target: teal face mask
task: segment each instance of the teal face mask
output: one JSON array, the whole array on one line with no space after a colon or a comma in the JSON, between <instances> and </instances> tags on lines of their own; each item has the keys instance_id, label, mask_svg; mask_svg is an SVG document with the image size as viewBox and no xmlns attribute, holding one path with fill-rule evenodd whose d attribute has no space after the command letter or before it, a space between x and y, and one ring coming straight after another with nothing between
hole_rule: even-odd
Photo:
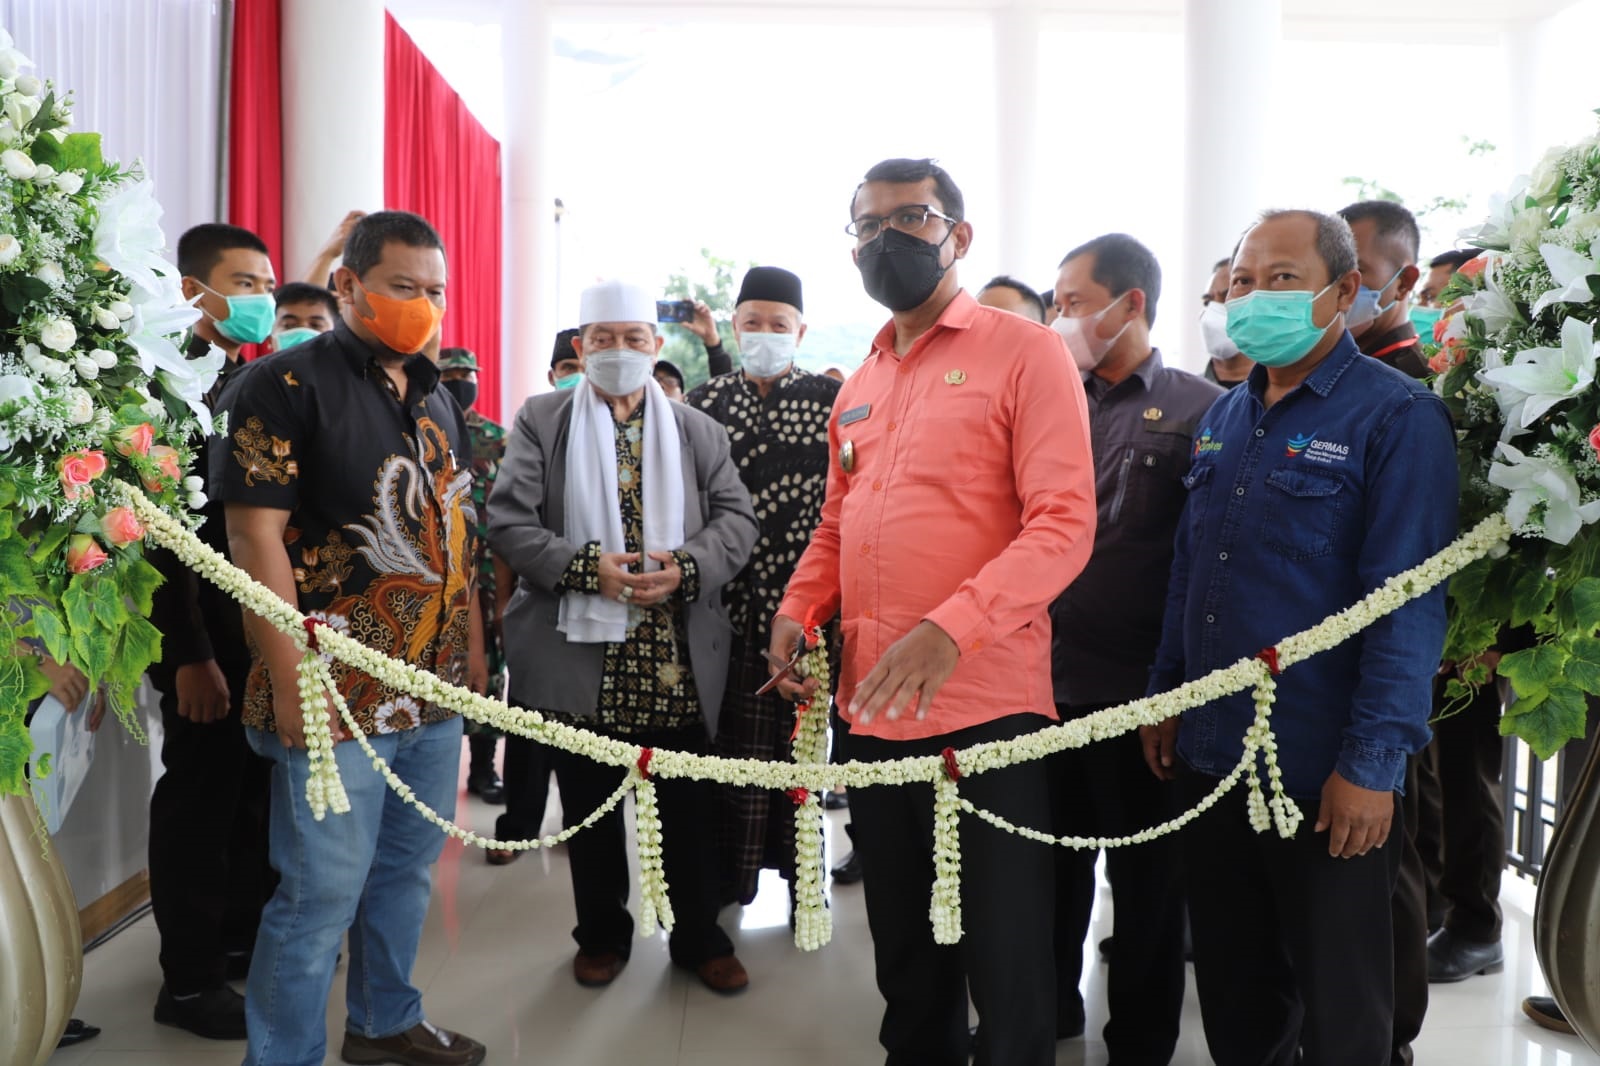
<instances>
[{"instance_id":1,"label":"teal face mask","mask_svg":"<svg viewBox=\"0 0 1600 1066\"><path fill-rule=\"evenodd\" d=\"M573 373L555 380L554 387L559 390L566 390L574 388L582 381L583 377L582 373Z\"/></svg>"},{"instance_id":2,"label":"teal face mask","mask_svg":"<svg viewBox=\"0 0 1600 1066\"><path fill-rule=\"evenodd\" d=\"M284 330L274 335L274 350L279 351L303 343L321 335L321 331L303 327L299 327Z\"/></svg>"},{"instance_id":3,"label":"teal face mask","mask_svg":"<svg viewBox=\"0 0 1600 1066\"><path fill-rule=\"evenodd\" d=\"M1409 318L1421 338L1425 341L1431 343L1434 339L1436 324L1443 319L1444 309L1435 307L1426 307L1418 305L1412 307L1409 311Z\"/></svg>"},{"instance_id":4,"label":"teal face mask","mask_svg":"<svg viewBox=\"0 0 1600 1066\"><path fill-rule=\"evenodd\" d=\"M226 318L212 319L218 331L224 336L240 344L252 344L264 342L271 334L276 315L276 305L274 297L267 293L224 296L229 312ZM211 293L218 296L224 295L201 283Z\"/></svg>"},{"instance_id":5,"label":"teal face mask","mask_svg":"<svg viewBox=\"0 0 1600 1066\"><path fill-rule=\"evenodd\" d=\"M1292 365L1306 356L1326 334L1334 322L1319 327L1314 322L1314 302L1337 284L1331 283L1316 293L1303 290L1277 291L1260 289L1227 302L1227 334L1239 350L1255 362L1267 367L1278 368Z\"/></svg>"}]
</instances>

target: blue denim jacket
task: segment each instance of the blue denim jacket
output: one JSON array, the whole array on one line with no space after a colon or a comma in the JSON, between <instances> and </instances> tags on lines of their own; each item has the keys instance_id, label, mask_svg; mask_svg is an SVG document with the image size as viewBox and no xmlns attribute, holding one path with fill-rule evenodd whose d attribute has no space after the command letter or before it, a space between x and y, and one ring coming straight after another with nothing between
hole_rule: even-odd
<instances>
[{"instance_id":1,"label":"blue denim jacket","mask_svg":"<svg viewBox=\"0 0 1600 1066\"><path fill-rule=\"evenodd\" d=\"M1457 534L1457 474L1452 427L1446 409L1425 387L1361 353L1348 333L1304 383L1268 410L1261 401L1267 374L1258 366L1245 387L1233 390L1211 406L1196 440L1184 514L1180 520L1161 645L1151 675L1151 692L1160 692L1251 655L1351 605L1391 576L1414 566L1448 545ZM1406 756L1429 741L1430 689L1445 639L1445 610L1442 586L1338 647L1287 669L1279 679L1273 722L1286 791L1298 798L1315 798L1334 769L1352 783L1375 791L1401 788ZM1178 753L1194 770L1221 777L1237 765L1254 711L1249 691L1186 713L1181 721Z\"/></svg>"}]
</instances>

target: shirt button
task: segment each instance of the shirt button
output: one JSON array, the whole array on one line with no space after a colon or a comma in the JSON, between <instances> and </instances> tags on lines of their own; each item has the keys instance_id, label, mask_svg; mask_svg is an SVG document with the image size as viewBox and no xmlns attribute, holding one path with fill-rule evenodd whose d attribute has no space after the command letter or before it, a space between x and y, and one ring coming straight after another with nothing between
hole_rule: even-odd
<instances>
[{"instance_id":1,"label":"shirt button","mask_svg":"<svg viewBox=\"0 0 1600 1066\"><path fill-rule=\"evenodd\" d=\"M1242 486L1236 488L1235 492L1236 496L1241 496L1245 495L1245 490Z\"/></svg>"},{"instance_id":2,"label":"shirt button","mask_svg":"<svg viewBox=\"0 0 1600 1066\"><path fill-rule=\"evenodd\" d=\"M1224 552L1220 552L1218 557L1220 561L1226 562L1228 560L1229 556L1227 552L1223 551Z\"/></svg>"},{"instance_id":3,"label":"shirt button","mask_svg":"<svg viewBox=\"0 0 1600 1066\"><path fill-rule=\"evenodd\" d=\"M882 480L873 481L872 488L875 491L881 491L882 487Z\"/></svg>"},{"instance_id":4,"label":"shirt button","mask_svg":"<svg viewBox=\"0 0 1600 1066\"><path fill-rule=\"evenodd\" d=\"M1205 619L1206 623L1211 624L1215 624L1215 616L1212 614L1206 614Z\"/></svg>"},{"instance_id":5,"label":"shirt button","mask_svg":"<svg viewBox=\"0 0 1600 1066\"><path fill-rule=\"evenodd\" d=\"M875 618L875 612L871 609L867 609L864 613L865 617L870 620Z\"/></svg>"},{"instance_id":6,"label":"shirt button","mask_svg":"<svg viewBox=\"0 0 1600 1066\"><path fill-rule=\"evenodd\" d=\"M1254 435L1259 438L1265 435L1264 429L1259 428L1255 430Z\"/></svg>"},{"instance_id":7,"label":"shirt button","mask_svg":"<svg viewBox=\"0 0 1600 1066\"><path fill-rule=\"evenodd\" d=\"M897 423L892 421L886 427L888 431L894 431L897 427Z\"/></svg>"},{"instance_id":8,"label":"shirt button","mask_svg":"<svg viewBox=\"0 0 1600 1066\"><path fill-rule=\"evenodd\" d=\"M860 554L864 556L871 554L871 546L868 544L863 544L860 550Z\"/></svg>"}]
</instances>

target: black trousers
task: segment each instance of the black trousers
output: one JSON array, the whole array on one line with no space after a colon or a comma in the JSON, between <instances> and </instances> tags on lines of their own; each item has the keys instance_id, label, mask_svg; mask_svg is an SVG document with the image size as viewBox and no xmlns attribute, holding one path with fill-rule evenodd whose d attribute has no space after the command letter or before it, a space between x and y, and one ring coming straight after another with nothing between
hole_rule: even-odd
<instances>
[{"instance_id":1,"label":"black trousers","mask_svg":"<svg viewBox=\"0 0 1600 1066\"><path fill-rule=\"evenodd\" d=\"M537 837L544 822L548 801L550 777L553 769L553 751L546 746L530 739L507 733L505 737L503 785L505 791L506 809L496 820L495 839L511 841ZM585 811L579 817L585 817L589 812Z\"/></svg>"},{"instance_id":2,"label":"black trousers","mask_svg":"<svg viewBox=\"0 0 1600 1066\"><path fill-rule=\"evenodd\" d=\"M980 1066L1050 1066L1055 1060L1055 999L1052 930L1054 859L1047 846L1033 843L965 815L960 819L962 939L956 946L935 943L928 915L933 881L933 789L927 784L851 788L852 834L863 865L865 904L874 947L877 984L886 1002L880 1037L888 1066L966 1066L968 1055L967 1001L969 991L983 1027L975 1061ZM1050 825L1047 772L1040 760L962 779L959 790L972 802L1019 825L1041 828ZM1048 723L1035 715L1017 715L940 736L904 741L865 737L845 730L836 735L836 759L876 761L938 754L942 749L1025 735Z\"/></svg>"},{"instance_id":3,"label":"black trousers","mask_svg":"<svg viewBox=\"0 0 1600 1066\"><path fill-rule=\"evenodd\" d=\"M1506 854L1504 796L1501 781L1505 742L1498 730L1503 698L1498 684L1485 684L1464 708L1435 722L1435 738L1428 754L1436 766L1439 822L1433 847L1419 840L1426 873L1429 914L1440 918L1453 935L1485 943L1500 940L1502 923L1499 895ZM1442 681L1435 689L1435 715L1444 710ZM1427 781L1423 781L1423 798L1426 803Z\"/></svg>"},{"instance_id":4,"label":"black trousers","mask_svg":"<svg viewBox=\"0 0 1600 1066\"><path fill-rule=\"evenodd\" d=\"M709 781L657 778L655 784L661 823L664 872L675 922L669 941L669 954L676 965L690 968L733 952L732 942L716 922L720 907L715 839L716 785ZM635 924L627 906L632 879L627 862L628 844L621 806L593 826L575 835L567 844L577 918L573 936L584 954L611 952L630 958ZM622 783L627 771L559 750L551 752L567 827L585 820ZM708 754L711 748L704 725L686 729L629 735L627 741L654 748Z\"/></svg>"},{"instance_id":5,"label":"black trousers","mask_svg":"<svg viewBox=\"0 0 1600 1066\"><path fill-rule=\"evenodd\" d=\"M229 671L230 713L225 720L199 725L177 715L176 685L170 682L160 701L164 733L161 751L164 772L155 785L150 804L148 859L152 911L160 937L159 959L168 988L174 995L189 995L220 986L225 978L225 955L252 951L262 910L277 881L268 861L267 828L270 764L253 753L246 742L240 717L246 668Z\"/></svg>"},{"instance_id":6,"label":"black trousers","mask_svg":"<svg viewBox=\"0 0 1600 1066\"><path fill-rule=\"evenodd\" d=\"M1110 1017L1103 1034L1112 1061L1122 1066L1167 1066L1178 1040L1185 982L1183 951L1183 896L1177 840L1170 836L1142 845L1108 850L1107 869L1113 898L1114 946L1109 966L1107 994ZM1124 836L1158 824L1174 814L1175 787L1156 778L1145 762L1137 732L1062 752L1048 761L1055 835ZM1082 1022L1084 1008L1078 988L1095 891L1095 851L1057 848L1055 934L1058 1026ZM1057 706L1063 720L1081 717L1101 708Z\"/></svg>"},{"instance_id":7,"label":"black trousers","mask_svg":"<svg viewBox=\"0 0 1600 1066\"><path fill-rule=\"evenodd\" d=\"M1391 1066L1412 1066L1413 1054L1410 1044L1421 1034L1429 1002L1429 985L1427 967L1428 916L1425 866L1419 848L1415 826L1419 823L1423 786L1418 782L1424 761L1420 755L1407 759L1404 795L1400 799L1404 823L1393 828L1386 848L1398 848L1400 863L1392 904L1392 927L1394 938L1394 1003Z\"/></svg>"},{"instance_id":8,"label":"black trousers","mask_svg":"<svg viewBox=\"0 0 1600 1066\"><path fill-rule=\"evenodd\" d=\"M1392 904L1400 857L1394 834L1404 832L1398 796L1391 843L1356 859L1330 858L1327 833L1315 834L1316 800L1300 801L1305 820L1293 840L1282 840L1273 829L1258 835L1248 824L1245 789L1242 784L1180 834L1186 871L1197 986L1208 1047L1217 1066L1291 1066L1302 1049L1304 1066L1382 1066L1390 1061L1394 986ZM1216 786L1217 779L1190 773L1180 782L1183 801L1191 806Z\"/></svg>"}]
</instances>

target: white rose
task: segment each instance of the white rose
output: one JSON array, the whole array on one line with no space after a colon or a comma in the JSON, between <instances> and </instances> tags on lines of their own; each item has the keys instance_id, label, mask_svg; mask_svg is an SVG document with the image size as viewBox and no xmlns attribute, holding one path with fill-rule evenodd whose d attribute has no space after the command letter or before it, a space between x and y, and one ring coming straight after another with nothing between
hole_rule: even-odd
<instances>
[{"instance_id":1,"label":"white rose","mask_svg":"<svg viewBox=\"0 0 1600 1066\"><path fill-rule=\"evenodd\" d=\"M108 307L116 316L121 321L126 321L132 318L134 314L134 308L128 301L119 299L111 302Z\"/></svg>"},{"instance_id":2,"label":"white rose","mask_svg":"<svg viewBox=\"0 0 1600 1066\"><path fill-rule=\"evenodd\" d=\"M77 339L77 333L72 323L64 319L57 318L47 321L40 331L40 343L47 349L63 353L73 347Z\"/></svg>"},{"instance_id":3,"label":"white rose","mask_svg":"<svg viewBox=\"0 0 1600 1066\"><path fill-rule=\"evenodd\" d=\"M97 378L100 371L99 365L91 358L86 355L79 355L73 359L73 367L79 375L86 380L93 380Z\"/></svg>"},{"instance_id":4,"label":"white rose","mask_svg":"<svg viewBox=\"0 0 1600 1066\"><path fill-rule=\"evenodd\" d=\"M75 195L82 189L84 182L83 176L69 171L58 174L53 181L57 189L68 195Z\"/></svg>"},{"instance_id":5,"label":"white rose","mask_svg":"<svg viewBox=\"0 0 1600 1066\"><path fill-rule=\"evenodd\" d=\"M93 315L96 325L103 330L116 330L120 324L120 320L116 314L108 308L96 306L93 310Z\"/></svg>"},{"instance_id":6,"label":"white rose","mask_svg":"<svg viewBox=\"0 0 1600 1066\"><path fill-rule=\"evenodd\" d=\"M139 405L151 422L159 420L166 416L166 410L164 404L158 400L151 398Z\"/></svg>"},{"instance_id":7,"label":"white rose","mask_svg":"<svg viewBox=\"0 0 1600 1066\"><path fill-rule=\"evenodd\" d=\"M0 168L3 168L7 175L16 180L28 180L33 178L37 172L37 168L33 161L24 152L13 148L0 153Z\"/></svg>"},{"instance_id":8,"label":"white rose","mask_svg":"<svg viewBox=\"0 0 1600 1066\"><path fill-rule=\"evenodd\" d=\"M19 129L25 129L37 115L42 103L37 99L13 93L5 97L2 108L6 117Z\"/></svg>"},{"instance_id":9,"label":"white rose","mask_svg":"<svg viewBox=\"0 0 1600 1066\"><path fill-rule=\"evenodd\" d=\"M90 357L98 366L102 370L108 370L118 366L119 358L114 352L104 349L96 349L89 353Z\"/></svg>"},{"instance_id":10,"label":"white rose","mask_svg":"<svg viewBox=\"0 0 1600 1066\"><path fill-rule=\"evenodd\" d=\"M0 55L0 78L15 78L19 70L19 53L7 47Z\"/></svg>"},{"instance_id":11,"label":"white rose","mask_svg":"<svg viewBox=\"0 0 1600 1066\"><path fill-rule=\"evenodd\" d=\"M54 288L60 287L65 284L65 274L60 264L54 261L46 261L38 266L33 273L34 277Z\"/></svg>"},{"instance_id":12,"label":"white rose","mask_svg":"<svg viewBox=\"0 0 1600 1066\"><path fill-rule=\"evenodd\" d=\"M14 143L17 138L17 131L8 118L0 117L0 145L8 145Z\"/></svg>"},{"instance_id":13,"label":"white rose","mask_svg":"<svg viewBox=\"0 0 1600 1066\"><path fill-rule=\"evenodd\" d=\"M13 234L0 234L0 265L6 265L16 260L22 252L22 242Z\"/></svg>"},{"instance_id":14,"label":"white rose","mask_svg":"<svg viewBox=\"0 0 1600 1066\"><path fill-rule=\"evenodd\" d=\"M205 484L204 479L195 475L189 475L183 479L183 487L186 492L198 492L203 491Z\"/></svg>"},{"instance_id":15,"label":"white rose","mask_svg":"<svg viewBox=\"0 0 1600 1066\"><path fill-rule=\"evenodd\" d=\"M1558 201L1560 187L1565 177L1560 164L1569 150L1565 146L1552 148L1547 152L1536 166L1530 179L1528 193L1540 206L1553 207Z\"/></svg>"},{"instance_id":16,"label":"white rose","mask_svg":"<svg viewBox=\"0 0 1600 1066\"><path fill-rule=\"evenodd\" d=\"M91 421L94 416L94 407L92 399L88 392L81 388L74 386L68 388L65 392L68 408L68 422L73 425L83 425Z\"/></svg>"},{"instance_id":17,"label":"white rose","mask_svg":"<svg viewBox=\"0 0 1600 1066\"><path fill-rule=\"evenodd\" d=\"M35 171L35 180L42 182L52 179L56 174L54 167L46 163L37 163Z\"/></svg>"},{"instance_id":18,"label":"white rose","mask_svg":"<svg viewBox=\"0 0 1600 1066\"><path fill-rule=\"evenodd\" d=\"M23 74L16 77L14 85L17 91L28 97L38 97L42 90L42 84L36 76L28 74Z\"/></svg>"},{"instance_id":19,"label":"white rose","mask_svg":"<svg viewBox=\"0 0 1600 1066\"><path fill-rule=\"evenodd\" d=\"M188 505L191 511L199 511L205 506L208 500L207 496L202 492L196 491L189 494L187 500Z\"/></svg>"}]
</instances>

